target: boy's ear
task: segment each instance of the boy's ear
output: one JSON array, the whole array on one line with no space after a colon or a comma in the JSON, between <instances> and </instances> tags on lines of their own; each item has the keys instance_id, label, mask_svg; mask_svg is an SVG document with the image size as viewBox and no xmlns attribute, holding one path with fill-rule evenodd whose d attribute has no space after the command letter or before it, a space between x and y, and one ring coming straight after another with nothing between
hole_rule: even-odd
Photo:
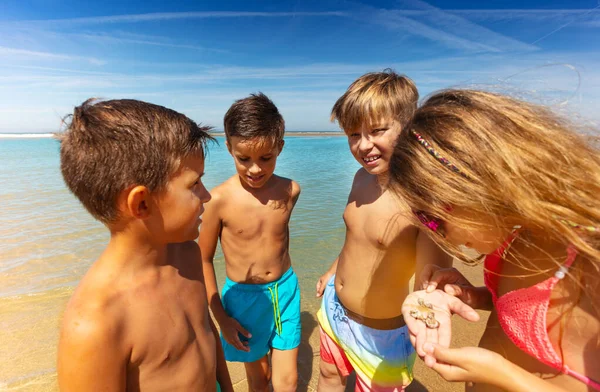
<instances>
[{"instance_id":1,"label":"boy's ear","mask_svg":"<svg viewBox=\"0 0 600 392\"><path fill-rule=\"evenodd\" d=\"M147 187L143 186L136 186L128 191L126 199L126 205L127 213L132 217L139 219L146 219L150 214L151 210L151 206L150 193Z\"/></svg>"},{"instance_id":2,"label":"boy's ear","mask_svg":"<svg viewBox=\"0 0 600 392\"><path fill-rule=\"evenodd\" d=\"M232 150L231 152L231 145L230 145L228 140L225 140L225 144L229 153L231 154Z\"/></svg>"},{"instance_id":3,"label":"boy's ear","mask_svg":"<svg viewBox=\"0 0 600 392\"><path fill-rule=\"evenodd\" d=\"M283 139L279 141L278 146L278 153L281 153L283 149L285 142Z\"/></svg>"}]
</instances>

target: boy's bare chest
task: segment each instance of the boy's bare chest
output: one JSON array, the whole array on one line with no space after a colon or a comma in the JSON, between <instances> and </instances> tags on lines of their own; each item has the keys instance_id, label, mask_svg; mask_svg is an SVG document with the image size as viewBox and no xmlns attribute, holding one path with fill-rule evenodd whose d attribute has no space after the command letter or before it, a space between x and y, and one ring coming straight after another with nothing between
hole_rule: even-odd
<instances>
[{"instance_id":1,"label":"boy's bare chest","mask_svg":"<svg viewBox=\"0 0 600 392\"><path fill-rule=\"evenodd\" d=\"M410 223L402 212L397 204L387 199L379 199L370 204L361 204L357 202L351 202L347 205L343 216L348 232L352 234L363 236L368 239L382 244L394 240Z\"/></svg>"},{"instance_id":2,"label":"boy's bare chest","mask_svg":"<svg viewBox=\"0 0 600 392\"><path fill-rule=\"evenodd\" d=\"M133 337L134 354L137 352L139 361L154 363L158 361L175 363L191 356L196 357L201 356L200 344L210 344L213 339L208 317L209 317L205 288L199 281L187 281L182 283L160 288L140 288L130 296L129 317L131 330Z\"/></svg>"},{"instance_id":3,"label":"boy's bare chest","mask_svg":"<svg viewBox=\"0 0 600 392\"><path fill-rule=\"evenodd\" d=\"M222 223L224 231L237 236L254 236L259 233L268 234L282 234L287 233L287 226L289 222L291 214L291 205L283 201L271 201L265 205L258 203L231 203L223 214Z\"/></svg>"}]
</instances>

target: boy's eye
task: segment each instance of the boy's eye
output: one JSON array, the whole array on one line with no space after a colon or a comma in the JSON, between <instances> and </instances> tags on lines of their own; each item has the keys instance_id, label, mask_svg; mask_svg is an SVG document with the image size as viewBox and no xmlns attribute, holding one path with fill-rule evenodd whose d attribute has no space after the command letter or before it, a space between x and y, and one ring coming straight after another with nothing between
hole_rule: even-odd
<instances>
[{"instance_id":1,"label":"boy's eye","mask_svg":"<svg viewBox=\"0 0 600 392\"><path fill-rule=\"evenodd\" d=\"M238 157L238 160L242 162L247 162L249 159L250 158L244 157Z\"/></svg>"},{"instance_id":2,"label":"boy's eye","mask_svg":"<svg viewBox=\"0 0 600 392\"><path fill-rule=\"evenodd\" d=\"M264 161L268 161L272 159L272 156L268 156L270 157L262 157L261 159Z\"/></svg>"},{"instance_id":3,"label":"boy's eye","mask_svg":"<svg viewBox=\"0 0 600 392\"><path fill-rule=\"evenodd\" d=\"M375 129L371 132L373 133L377 133L384 132L388 129L384 128L378 128L376 129Z\"/></svg>"},{"instance_id":4,"label":"boy's eye","mask_svg":"<svg viewBox=\"0 0 600 392\"><path fill-rule=\"evenodd\" d=\"M355 138L359 136L361 135L358 133L352 133L348 135L350 136L348 137Z\"/></svg>"}]
</instances>

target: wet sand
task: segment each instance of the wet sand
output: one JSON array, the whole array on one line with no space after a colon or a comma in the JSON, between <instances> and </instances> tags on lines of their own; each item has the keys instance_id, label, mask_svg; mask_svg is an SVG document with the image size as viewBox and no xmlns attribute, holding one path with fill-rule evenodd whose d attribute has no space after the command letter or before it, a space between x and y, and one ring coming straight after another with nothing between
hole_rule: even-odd
<instances>
[{"instance_id":1,"label":"wet sand","mask_svg":"<svg viewBox=\"0 0 600 392\"><path fill-rule=\"evenodd\" d=\"M319 372L319 331L316 316L304 310L301 315L302 321L302 339L299 351L299 374L298 391L302 392L309 391L316 391ZM436 373L425 366L418 357L414 369L415 379L407 391L412 392L453 392L464 391L464 383L449 383L444 380ZM452 346L457 347L477 345L485 327L489 313L480 311L481 319L478 323L469 323L454 315L452 329L453 334L452 341ZM248 391L243 364L238 363L228 363L235 392ZM454 261L454 266L458 269L476 286L483 285L482 264L471 268L458 261ZM353 380L349 380L346 391L354 391Z\"/></svg>"}]
</instances>

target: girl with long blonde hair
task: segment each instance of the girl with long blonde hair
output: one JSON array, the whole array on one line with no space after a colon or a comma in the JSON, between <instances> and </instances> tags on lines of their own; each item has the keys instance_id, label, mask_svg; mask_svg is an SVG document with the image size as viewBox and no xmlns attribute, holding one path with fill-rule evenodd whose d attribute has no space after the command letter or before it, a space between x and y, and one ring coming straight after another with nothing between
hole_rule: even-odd
<instances>
[{"instance_id":1,"label":"girl with long blonde hair","mask_svg":"<svg viewBox=\"0 0 600 392\"><path fill-rule=\"evenodd\" d=\"M508 391L556 390L581 391L600 390L600 152L589 135L577 131L574 126L546 108L494 93L470 90L446 90L431 96L417 111L413 119L399 137L390 166L390 187L411 210L416 224L420 221L435 240L452 254L464 260L463 245L485 255L484 270L485 287L474 287L456 270L426 269L421 277L424 290L408 298L405 317L411 318L412 334L420 334L427 326L409 312L417 298L425 298L437 288L475 308L492 310L487 327L478 347L452 349L417 338L417 352L424 356L426 363L448 380L475 382L474 390L492 389L487 383Z\"/></svg>"}]
</instances>

